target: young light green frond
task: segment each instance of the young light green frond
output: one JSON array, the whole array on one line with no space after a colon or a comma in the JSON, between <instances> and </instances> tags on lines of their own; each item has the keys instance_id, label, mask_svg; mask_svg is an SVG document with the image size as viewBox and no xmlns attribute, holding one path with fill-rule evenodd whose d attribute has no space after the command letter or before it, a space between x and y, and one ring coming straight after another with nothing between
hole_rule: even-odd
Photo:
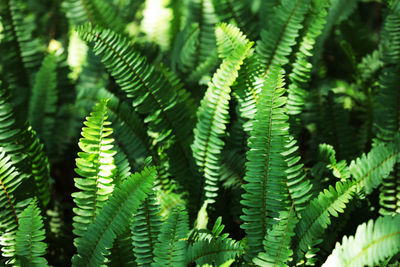
<instances>
[{"instance_id":1,"label":"young light green frond","mask_svg":"<svg viewBox=\"0 0 400 267\"><path fill-rule=\"evenodd\" d=\"M77 206L74 210L75 216L73 219L74 234L81 238L87 232L87 228L90 223L94 222L96 216L113 191L114 186L113 182L116 171L113 157L115 153L113 150L113 140L110 136L113 130L109 126L111 123L107 121L107 100L101 100L94 108L84 123L85 127L82 128L82 137L78 145L82 151L78 153L78 157L76 161L77 168L75 170L80 177L75 179L75 185L80 191L71 194Z\"/></svg>"},{"instance_id":2,"label":"young light green frond","mask_svg":"<svg viewBox=\"0 0 400 267\"><path fill-rule=\"evenodd\" d=\"M238 71L252 44L246 40L242 33L236 28L230 25L222 24L216 29L219 51L222 57L226 57L217 71L214 75L211 82L197 112L198 121L194 133L194 141L192 145L193 153L200 172L205 179L204 191L206 200L213 204L217 195L218 186L217 185L219 179L220 171L221 152L224 145L223 137L229 118L229 105L231 86L237 76Z\"/></svg>"},{"instance_id":3,"label":"young light green frond","mask_svg":"<svg viewBox=\"0 0 400 267\"><path fill-rule=\"evenodd\" d=\"M39 137L47 147L47 150L51 141L55 122L55 115L57 108L56 104L58 98L56 74L57 63L55 54L50 54L45 57L39 70L35 77L35 81L32 90L32 95L30 101L29 108L28 119L32 126L32 127L37 133Z\"/></svg>"},{"instance_id":4,"label":"young light green frond","mask_svg":"<svg viewBox=\"0 0 400 267\"><path fill-rule=\"evenodd\" d=\"M292 46L296 45L296 39L299 35L299 31L302 27L302 23L305 15L309 8L311 0L282 0L279 6L274 9L274 13L269 22L267 30L261 31L261 41L258 42L256 48L265 73L266 75L271 68L285 65L289 61L288 57L292 51Z\"/></svg>"},{"instance_id":5,"label":"young light green frond","mask_svg":"<svg viewBox=\"0 0 400 267\"><path fill-rule=\"evenodd\" d=\"M19 224L18 229L16 233L16 248L17 266L35 266L39 267L44 266L48 266L47 260L43 257L46 253L47 244L43 242L45 238L45 231L42 217L40 213L40 210L37 206L36 201L32 201L30 205L19 215Z\"/></svg>"},{"instance_id":6,"label":"young light green frond","mask_svg":"<svg viewBox=\"0 0 400 267\"><path fill-rule=\"evenodd\" d=\"M157 143L163 143L169 146L168 155L168 159L171 164L180 164L178 169L171 168L172 174L181 182L186 186L188 191L193 192L193 178L196 174L192 167L194 164L193 159L188 148L192 138L192 132L194 121L186 104L181 97L184 93L180 83L170 83L178 79L172 79L162 71L158 71L154 66L147 63L146 59L134 51L128 40L115 33L110 30L103 30L86 24L77 30L86 41L94 43L94 51L97 55L101 55L104 64L122 90L131 101L133 106L138 113L145 116L144 122L147 123L149 128L148 133ZM187 183L181 181L192 181Z\"/></svg>"},{"instance_id":7,"label":"young light green frond","mask_svg":"<svg viewBox=\"0 0 400 267\"><path fill-rule=\"evenodd\" d=\"M200 240L193 243L194 244L189 245L186 256L186 265L195 263L200 266L208 264L212 266L221 266L222 264L243 254L243 249L240 244L240 243L230 238L221 239L217 237L216 239L206 240Z\"/></svg>"},{"instance_id":8,"label":"young light green frond","mask_svg":"<svg viewBox=\"0 0 400 267\"><path fill-rule=\"evenodd\" d=\"M141 265L149 266L153 261L154 256L154 252L153 252L158 241L157 239L160 232L161 225L162 223L160 213L160 208L155 197L155 192L152 192L144 201L137 211L134 215L131 224L131 234L132 238L133 252L136 258L136 264Z\"/></svg>"},{"instance_id":9,"label":"young light green frond","mask_svg":"<svg viewBox=\"0 0 400 267\"><path fill-rule=\"evenodd\" d=\"M166 266L173 267L181 267L185 266L186 244L187 243L185 239L189 231L188 218L187 212L183 208L178 208L173 211L168 217L161 227L160 235L159 233L158 238L158 242L155 246L154 253L154 261L151 266L156 267L162 267Z\"/></svg>"},{"instance_id":10,"label":"young light green frond","mask_svg":"<svg viewBox=\"0 0 400 267\"><path fill-rule=\"evenodd\" d=\"M113 242L117 235L121 235L126 230L133 215L145 198L151 192L155 177L155 173L154 169L145 168L141 173L137 173L133 175L120 184L115 190L104 206L96 217L95 221L89 225L82 237L78 238L76 243L77 247L77 253L72 259L72 266L76 267L81 266L98 266L104 264L105 256L109 254L109 250L112 246Z\"/></svg>"},{"instance_id":11,"label":"young light green frond","mask_svg":"<svg viewBox=\"0 0 400 267\"><path fill-rule=\"evenodd\" d=\"M0 152L0 186L1 184L0 193L0 230L1 234L0 239L1 251L2 257L6 258L11 263L15 261L15 237L19 221L18 215L19 209L18 204L14 196L22 182L27 177L19 172L13 165L12 160L1 147Z\"/></svg>"},{"instance_id":12,"label":"young light green frond","mask_svg":"<svg viewBox=\"0 0 400 267\"><path fill-rule=\"evenodd\" d=\"M240 226L246 231L248 250L246 256L249 261L263 250L262 241L270 228L275 223L274 218L279 218L279 213L289 206L288 200L287 189L285 185L287 164L282 154L286 149L288 133L288 117L285 113L284 106L287 99L282 95L285 93L282 70L280 69L272 69L265 81L259 100L257 107L257 112L254 119L250 138L248 140L249 150L246 155L247 156L245 182L243 186L244 191L241 202L243 206L243 214L240 218L245 222Z\"/></svg>"},{"instance_id":13,"label":"young light green frond","mask_svg":"<svg viewBox=\"0 0 400 267\"><path fill-rule=\"evenodd\" d=\"M355 235L350 237L344 236L341 244L337 243L335 248L332 253L327 259L323 266L327 267L332 266L342 267L347 266L376 266L389 257L394 255L400 251L400 231L399 227L400 223L400 215L398 214L395 216L391 216L379 217L376 221L370 220L368 222L358 226Z\"/></svg>"},{"instance_id":14,"label":"young light green frond","mask_svg":"<svg viewBox=\"0 0 400 267\"><path fill-rule=\"evenodd\" d=\"M253 260L254 263L259 266L290 266L286 263L291 259L293 252L291 248L291 237L295 234L294 229L298 221L294 212L294 205L287 211L282 211L277 221L267 233L263 242L264 247L264 251L259 253Z\"/></svg>"}]
</instances>

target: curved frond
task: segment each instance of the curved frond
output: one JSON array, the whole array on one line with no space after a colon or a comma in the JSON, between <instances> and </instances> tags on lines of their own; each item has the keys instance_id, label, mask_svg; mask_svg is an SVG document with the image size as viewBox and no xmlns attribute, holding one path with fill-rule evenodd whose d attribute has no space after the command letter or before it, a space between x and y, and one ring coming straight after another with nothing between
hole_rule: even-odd
<instances>
[{"instance_id":1,"label":"curved frond","mask_svg":"<svg viewBox=\"0 0 400 267\"><path fill-rule=\"evenodd\" d=\"M400 232L399 228L400 222L400 215L398 214L395 216L390 216L380 217L374 221L372 219L358 227L354 236L344 237L342 243L337 243L335 248L332 253L327 259L323 266L336 266L340 267L345 266L376 266L384 260L400 251Z\"/></svg>"},{"instance_id":2,"label":"curved frond","mask_svg":"<svg viewBox=\"0 0 400 267\"><path fill-rule=\"evenodd\" d=\"M218 186L217 186L220 169L221 154L224 144L222 139L229 119L229 112L228 112L231 88L230 87L236 78L238 71L252 44L247 41L238 28L225 24L221 24L216 31L220 55L224 60L220 67L215 74L203 99L198 110L198 121L194 133L194 141L192 145L193 153L200 172L205 179L205 186L204 188L206 200L212 203L217 195Z\"/></svg>"},{"instance_id":3,"label":"curved frond","mask_svg":"<svg viewBox=\"0 0 400 267\"><path fill-rule=\"evenodd\" d=\"M155 246L154 253L154 261L151 266L156 267L171 266L185 266L186 244L185 238L189 232L188 217L187 213L183 208L178 208L170 214L162 226L158 238L158 242Z\"/></svg>"},{"instance_id":4,"label":"curved frond","mask_svg":"<svg viewBox=\"0 0 400 267\"><path fill-rule=\"evenodd\" d=\"M141 173L137 173L133 175L120 184L115 190L104 206L96 217L95 221L88 226L86 231L82 237L78 238L76 243L77 247L77 253L72 259L72 266L97 266L104 264L105 256L109 254L109 251L117 235L121 235L128 226L131 219L134 213L150 191L154 182L155 174L154 169L149 169L145 168Z\"/></svg>"},{"instance_id":5,"label":"curved frond","mask_svg":"<svg viewBox=\"0 0 400 267\"><path fill-rule=\"evenodd\" d=\"M113 157L116 152L112 150L113 146L113 139L109 137L112 133L112 128L108 127L111 123L107 121L107 100L102 100L94 107L93 111L84 123L87 126L82 128L82 134L83 138L80 139L79 146L83 152L79 152L76 161L77 168L74 171L82 178L75 178L75 185L80 191L71 194L77 206L74 210L75 216L73 219L74 234L81 238L87 232L87 228L90 223L94 222L97 214L111 194L114 188L113 181L116 170Z\"/></svg>"},{"instance_id":6,"label":"curved frond","mask_svg":"<svg viewBox=\"0 0 400 267\"><path fill-rule=\"evenodd\" d=\"M279 213L289 206L287 192L285 183L287 176L285 172L287 168L287 164L283 155L287 143L288 129L287 116L284 111L286 99L283 95L285 91L283 88L283 77L281 69L273 69L267 77L258 102L256 114L253 123L253 127L248 143L250 149L247 153L245 184L242 186L245 192L242 196L243 214L240 218L245 222L240 226L246 231L248 250L246 256L250 260L263 250L262 241L267 233L274 223L274 218L279 218Z\"/></svg>"},{"instance_id":7,"label":"curved frond","mask_svg":"<svg viewBox=\"0 0 400 267\"><path fill-rule=\"evenodd\" d=\"M16 248L17 264L20 264L22 266L48 266L47 260L43 257L46 252L47 245L44 241L45 237L45 233L43 221L39 208L37 206L36 201L32 201L30 205L22 211L19 217L19 225L18 229L16 233Z\"/></svg>"}]
</instances>

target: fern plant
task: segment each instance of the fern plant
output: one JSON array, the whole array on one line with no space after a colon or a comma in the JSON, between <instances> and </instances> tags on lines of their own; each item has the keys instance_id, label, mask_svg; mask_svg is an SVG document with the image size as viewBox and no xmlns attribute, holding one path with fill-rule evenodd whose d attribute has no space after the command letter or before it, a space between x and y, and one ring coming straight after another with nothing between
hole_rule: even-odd
<instances>
[{"instance_id":1,"label":"fern plant","mask_svg":"<svg viewBox=\"0 0 400 267\"><path fill-rule=\"evenodd\" d=\"M13 266L398 266L400 258L400 175L399 71L400 1L288 0L141 0L78 0L44 1L2 0L0 4L0 205L0 265Z\"/></svg>"}]
</instances>

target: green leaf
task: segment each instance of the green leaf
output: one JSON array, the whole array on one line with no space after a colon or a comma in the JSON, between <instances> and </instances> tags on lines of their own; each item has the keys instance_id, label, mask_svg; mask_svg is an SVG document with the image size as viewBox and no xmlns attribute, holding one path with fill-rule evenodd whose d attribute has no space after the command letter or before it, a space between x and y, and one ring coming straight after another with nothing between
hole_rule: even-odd
<instances>
[{"instance_id":1,"label":"green leaf","mask_svg":"<svg viewBox=\"0 0 400 267\"><path fill-rule=\"evenodd\" d=\"M174 267L185 266L186 244L185 238L189 232L188 217L187 213L184 209L180 208L172 212L168 217L162 226L161 231L158 237L159 242L155 245L154 256L155 254L154 261L151 266L157 267L168 266Z\"/></svg>"},{"instance_id":2,"label":"green leaf","mask_svg":"<svg viewBox=\"0 0 400 267\"><path fill-rule=\"evenodd\" d=\"M105 263L105 256L109 255L109 251L117 235L121 235L128 226L133 215L143 201L152 189L155 177L155 173L154 169L149 169L145 168L141 173L137 173L133 175L120 184L115 190L104 206L96 217L95 221L88 226L86 231L82 237L78 238L76 242L77 248L77 254L72 257L72 266L98 266Z\"/></svg>"},{"instance_id":3,"label":"green leaf","mask_svg":"<svg viewBox=\"0 0 400 267\"><path fill-rule=\"evenodd\" d=\"M344 236L341 244L338 242L332 253L327 259L323 266L335 266L339 267L346 266L376 266L384 260L394 255L400 251L400 231L399 227L400 223L400 215L398 214L395 216L390 216L380 217L374 221L371 218L368 222L358 226L355 235L350 237Z\"/></svg>"},{"instance_id":4,"label":"green leaf","mask_svg":"<svg viewBox=\"0 0 400 267\"><path fill-rule=\"evenodd\" d=\"M45 233L43 221L39 208L37 206L36 201L32 201L30 205L19 215L19 226L16 235L16 242L15 249L16 247L17 265L20 266L48 266L47 260L43 257L46 252L47 244L43 242L45 239Z\"/></svg>"}]
</instances>

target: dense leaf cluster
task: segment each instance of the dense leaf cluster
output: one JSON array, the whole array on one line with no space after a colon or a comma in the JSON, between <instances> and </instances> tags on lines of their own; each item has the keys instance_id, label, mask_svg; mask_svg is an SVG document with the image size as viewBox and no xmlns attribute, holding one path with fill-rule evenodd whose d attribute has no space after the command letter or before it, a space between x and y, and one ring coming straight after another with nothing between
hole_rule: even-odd
<instances>
[{"instance_id":1,"label":"dense leaf cluster","mask_svg":"<svg viewBox=\"0 0 400 267\"><path fill-rule=\"evenodd\" d=\"M0 0L0 181L0 265L15 266L168 266L399 266L400 255L400 0L380 1L374 0L85 0Z\"/></svg>"}]
</instances>

